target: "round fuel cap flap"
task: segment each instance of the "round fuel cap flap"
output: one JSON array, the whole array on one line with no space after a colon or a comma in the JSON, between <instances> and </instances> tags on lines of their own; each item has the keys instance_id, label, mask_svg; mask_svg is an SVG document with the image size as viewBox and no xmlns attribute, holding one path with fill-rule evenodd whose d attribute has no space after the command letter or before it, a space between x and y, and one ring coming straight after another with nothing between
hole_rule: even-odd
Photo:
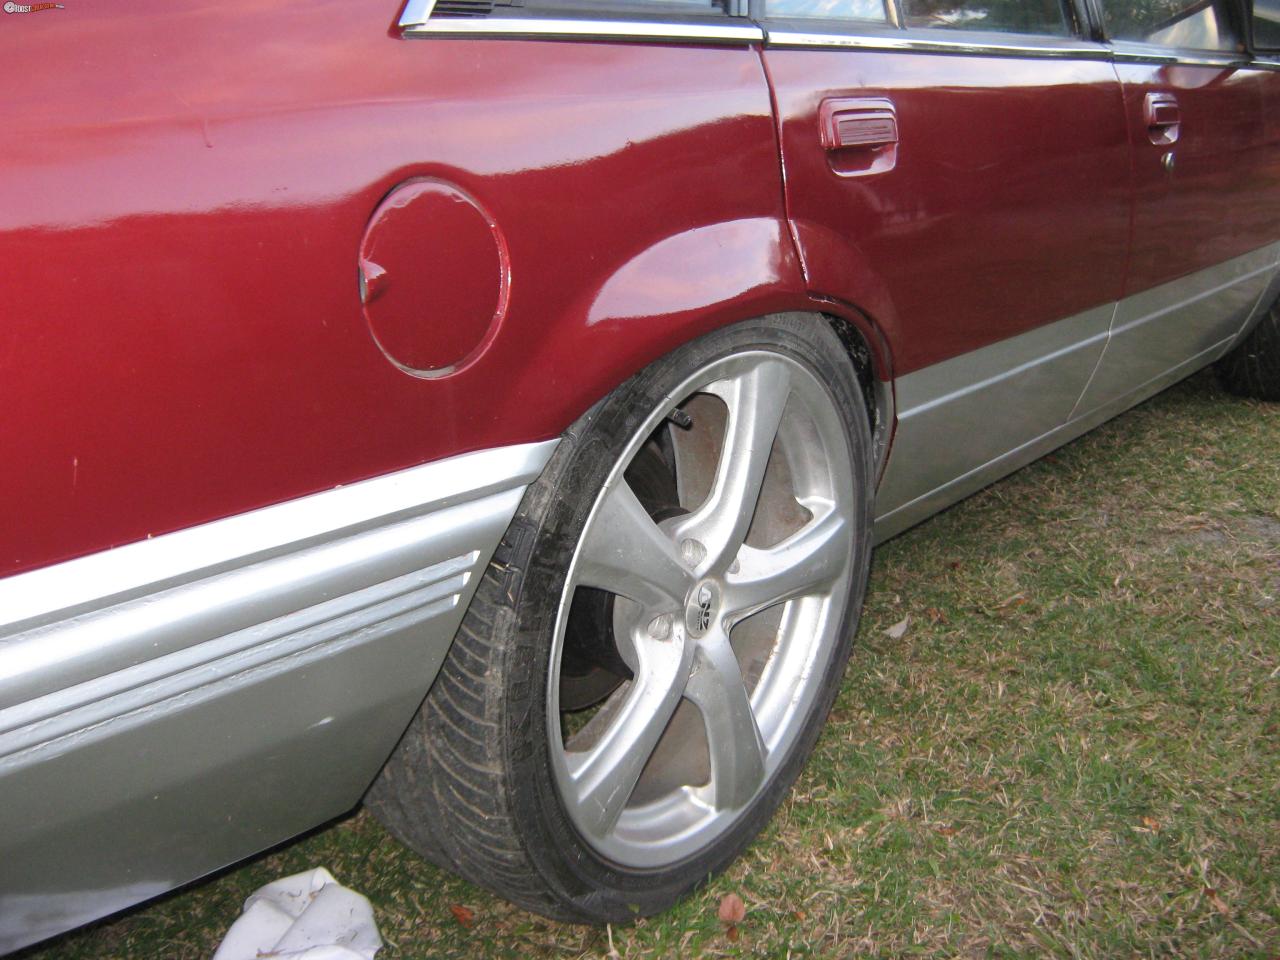
<instances>
[{"instance_id":1,"label":"round fuel cap flap","mask_svg":"<svg viewBox=\"0 0 1280 960\"><path fill-rule=\"evenodd\" d=\"M479 353L505 312L509 285L509 268L505 243L492 217L466 192L441 180L421 178L401 183L376 207L360 246L359 277L361 301L370 333L387 358L404 371L417 376L436 377L451 374Z\"/></svg>"}]
</instances>

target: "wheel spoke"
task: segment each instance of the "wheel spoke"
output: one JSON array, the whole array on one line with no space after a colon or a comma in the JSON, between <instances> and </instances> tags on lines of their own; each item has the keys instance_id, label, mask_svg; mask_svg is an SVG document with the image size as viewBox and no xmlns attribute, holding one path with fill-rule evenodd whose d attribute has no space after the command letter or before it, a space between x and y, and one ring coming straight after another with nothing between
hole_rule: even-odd
<instances>
[{"instance_id":1,"label":"wheel spoke","mask_svg":"<svg viewBox=\"0 0 1280 960\"><path fill-rule=\"evenodd\" d=\"M744 546L738 554L739 570L727 575L723 607L731 622L737 622L780 602L824 591L831 586L843 571L849 554L850 524L839 512L830 510L772 548L763 550Z\"/></svg>"},{"instance_id":2,"label":"wheel spoke","mask_svg":"<svg viewBox=\"0 0 1280 960\"><path fill-rule=\"evenodd\" d=\"M676 527L680 538L694 538L706 549L706 558L699 568L700 573L718 573L729 566L743 542L753 518L771 451L791 388L790 373L786 365L778 360L764 360L734 378L723 382L716 391L727 404L728 420L723 447L710 493L705 503Z\"/></svg>"},{"instance_id":3,"label":"wheel spoke","mask_svg":"<svg viewBox=\"0 0 1280 960\"><path fill-rule=\"evenodd\" d=\"M575 785L579 824L596 837L603 838L613 829L633 792L646 763L656 747L685 690L693 646L676 642L653 641L645 645L641 658L641 666L617 716L592 748L583 754L569 752L565 754L571 780Z\"/></svg>"},{"instance_id":4,"label":"wheel spoke","mask_svg":"<svg viewBox=\"0 0 1280 960\"><path fill-rule=\"evenodd\" d=\"M650 609L674 610L681 606L692 583L691 573L681 562L675 543L654 523L627 483L623 481L606 493L582 546L577 574L577 583L605 590L631 599Z\"/></svg>"},{"instance_id":5,"label":"wheel spoke","mask_svg":"<svg viewBox=\"0 0 1280 960\"><path fill-rule=\"evenodd\" d=\"M745 686L741 671L727 634L716 629L699 643L694 672L689 679L686 694L701 710L706 728L711 765L711 781L715 807L720 810L740 808L753 798L764 779L766 751Z\"/></svg>"}]
</instances>

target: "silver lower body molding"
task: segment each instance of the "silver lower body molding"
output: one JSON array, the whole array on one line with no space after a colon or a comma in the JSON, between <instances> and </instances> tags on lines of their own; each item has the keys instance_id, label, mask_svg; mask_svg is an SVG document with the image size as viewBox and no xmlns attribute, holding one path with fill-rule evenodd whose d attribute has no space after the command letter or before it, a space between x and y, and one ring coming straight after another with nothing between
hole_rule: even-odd
<instances>
[{"instance_id":1,"label":"silver lower body molding","mask_svg":"<svg viewBox=\"0 0 1280 960\"><path fill-rule=\"evenodd\" d=\"M893 445L877 495L876 540L881 543L1146 399L1224 355L1267 308L1280 288L1280 244L1273 244L1189 276L904 376L897 381L898 419Z\"/></svg>"},{"instance_id":2,"label":"silver lower body molding","mask_svg":"<svg viewBox=\"0 0 1280 960\"><path fill-rule=\"evenodd\" d=\"M477 581L524 494L555 446L554 441L461 456L0 581L0 723L0 954L166 891L290 837L354 806L407 725L441 664Z\"/></svg>"}]
</instances>

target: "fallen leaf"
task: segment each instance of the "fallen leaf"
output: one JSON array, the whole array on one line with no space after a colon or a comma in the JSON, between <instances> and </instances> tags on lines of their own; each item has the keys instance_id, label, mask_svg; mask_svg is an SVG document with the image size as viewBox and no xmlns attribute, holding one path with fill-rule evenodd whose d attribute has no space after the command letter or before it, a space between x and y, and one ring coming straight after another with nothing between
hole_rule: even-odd
<instances>
[{"instance_id":1,"label":"fallen leaf","mask_svg":"<svg viewBox=\"0 0 1280 960\"><path fill-rule=\"evenodd\" d=\"M726 933L727 938L732 942L736 942L739 937L739 931L737 926L728 926Z\"/></svg>"},{"instance_id":2,"label":"fallen leaf","mask_svg":"<svg viewBox=\"0 0 1280 960\"><path fill-rule=\"evenodd\" d=\"M462 905L454 904L450 906L450 910L459 924L465 928L469 929L474 926L475 920L474 912L470 909Z\"/></svg>"},{"instance_id":3,"label":"fallen leaf","mask_svg":"<svg viewBox=\"0 0 1280 960\"><path fill-rule=\"evenodd\" d=\"M1153 833L1159 833L1161 829L1161 824L1157 819L1147 816L1141 816L1141 823Z\"/></svg>"},{"instance_id":4,"label":"fallen leaf","mask_svg":"<svg viewBox=\"0 0 1280 960\"><path fill-rule=\"evenodd\" d=\"M946 837L951 837L957 834L956 828L948 826L941 826L936 829L938 833Z\"/></svg>"},{"instance_id":5,"label":"fallen leaf","mask_svg":"<svg viewBox=\"0 0 1280 960\"><path fill-rule=\"evenodd\" d=\"M744 901L735 893L730 893L721 898L718 910L718 917L724 923L731 926L744 920L746 912Z\"/></svg>"},{"instance_id":6,"label":"fallen leaf","mask_svg":"<svg viewBox=\"0 0 1280 960\"><path fill-rule=\"evenodd\" d=\"M935 624L946 624L950 622L946 616L942 611L935 607L931 607L926 610L927 617Z\"/></svg>"},{"instance_id":7,"label":"fallen leaf","mask_svg":"<svg viewBox=\"0 0 1280 960\"><path fill-rule=\"evenodd\" d=\"M1227 903L1221 898L1216 890L1212 888L1205 888L1204 894L1214 908L1223 916L1230 916L1232 910Z\"/></svg>"},{"instance_id":8,"label":"fallen leaf","mask_svg":"<svg viewBox=\"0 0 1280 960\"><path fill-rule=\"evenodd\" d=\"M806 915L804 911L800 910L794 910L791 914L792 919L798 922L802 922L806 919Z\"/></svg>"},{"instance_id":9,"label":"fallen leaf","mask_svg":"<svg viewBox=\"0 0 1280 960\"><path fill-rule=\"evenodd\" d=\"M894 640L899 640L903 638L909 627L911 618L908 616L902 620L889 628L885 632L888 637Z\"/></svg>"}]
</instances>

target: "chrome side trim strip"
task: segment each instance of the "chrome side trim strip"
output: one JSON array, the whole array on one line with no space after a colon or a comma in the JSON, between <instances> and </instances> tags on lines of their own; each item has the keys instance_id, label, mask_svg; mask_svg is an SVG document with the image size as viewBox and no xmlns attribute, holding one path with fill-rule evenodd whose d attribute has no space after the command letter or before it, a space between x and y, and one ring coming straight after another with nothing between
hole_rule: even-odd
<instances>
[{"instance_id":1,"label":"chrome side trim strip","mask_svg":"<svg viewBox=\"0 0 1280 960\"><path fill-rule=\"evenodd\" d=\"M1161 65L1200 66L1222 69L1252 67L1256 64L1249 59L1229 55L1220 57L1210 54L1197 54L1174 52L1155 52L1115 50L1112 59L1118 63L1131 63Z\"/></svg>"},{"instance_id":2,"label":"chrome side trim strip","mask_svg":"<svg viewBox=\"0 0 1280 960\"><path fill-rule=\"evenodd\" d=\"M800 31L766 27L766 46L788 48L818 47L898 52L1011 57L1018 58L1111 60L1111 50L1100 44L1039 44L1027 42L983 43L947 38L927 38L916 36L898 36L882 33L855 35Z\"/></svg>"},{"instance_id":3,"label":"chrome side trim strip","mask_svg":"<svg viewBox=\"0 0 1280 960\"><path fill-rule=\"evenodd\" d=\"M446 36L453 37L524 39L567 39L732 44L747 44L763 42L764 32L753 25L610 20L603 19L509 18L429 18L401 24L403 36L413 38Z\"/></svg>"}]
</instances>

